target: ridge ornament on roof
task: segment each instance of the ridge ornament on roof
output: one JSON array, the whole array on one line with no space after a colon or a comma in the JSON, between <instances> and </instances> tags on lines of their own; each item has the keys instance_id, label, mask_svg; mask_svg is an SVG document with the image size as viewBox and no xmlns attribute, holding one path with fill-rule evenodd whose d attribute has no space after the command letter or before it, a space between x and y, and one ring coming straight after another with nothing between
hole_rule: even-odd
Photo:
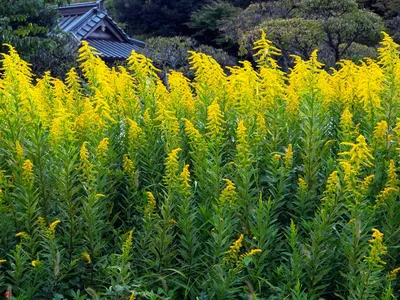
<instances>
[{"instance_id":1,"label":"ridge ornament on roof","mask_svg":"<svg viewBox=\"0 0 400 300\"><path fill-rule=\"evenodd\" d=\"M78 44L85 40L100 53L100 57L108 61L121 60L128 58L133 50L140 52L145 46L145 42L130 38L112 19L107 13L103 0L99 1L78 3L56 8L62 16L57 26L65 32L71 34Z\"/></svg>"}]
</instances>

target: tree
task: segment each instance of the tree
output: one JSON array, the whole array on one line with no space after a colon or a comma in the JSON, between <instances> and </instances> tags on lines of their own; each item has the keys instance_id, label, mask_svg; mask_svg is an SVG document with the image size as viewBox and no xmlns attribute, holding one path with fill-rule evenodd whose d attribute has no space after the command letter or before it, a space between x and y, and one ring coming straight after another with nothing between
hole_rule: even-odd
<instances>
[{"instance_id":1,"label":"tree","mask_svg":"<svg viewBox=\"0 0 400 300\"><path fill-rule=\"evenodd\" d=\"M300 56L306 59L309 59L312 52L314 50L319 46L326 36L322 24L319 20L311 20L299 18L291 18L289 19L283 19L269 20L264 22L259 26L266 32L268 32L268 37L273 40L275 45L282 50L281 64L284 70L288 70L289 65L291 60L290 55L292 54ZM259 34L254 36L259 36Z\"/></svg>"},{"instance_id":2,"label":"tree","mask_svg":"<svg viewBox=\"0 0 400 300\"><path fill-rule=\"evenodd\" d=\"M368 10L360 8L356 0L284 0L282 1L269 1L265 3L258 3L251 5L236 17L220 22L220 29L226 39L239 42L241 54L251 52L252 44L259 36L260 29L264 29L269 39L282 50L281 64L285 70L291 65L291 54L299 55L307 60L313 49L320 48L327 66L332 66L342 58L351 57L357 57L355 52L358 48L362 53L374 53L371 47L377 44L380 32L383 28L382 20L378 15ZM358 45L353 47L354 43Z\"/></svg>"},{"instance_id":3,"label":"tree","mask_svg":"<svg viewBox=\"0 0 400 300\"><path fill-rule=\"evenodd\" d=\"M33 64L34 71L39 73L45 68L53 71L53 75L60 76L67 68L73 60L72 55L68 48L63 46L66 44L66 37L56 30L59 15L55 9L48 4L62 4L62 2L52 3L42 0L28 0L16 1L0 0L0 44L10 44L14 46L24 59ZM1 49L2 53L8 49L4 46ZM54 63L55 58L58 62Z\"/></svg>"},{"instance_id":4,"label":"tree","mask_svg":"<svg viewBox=\"0 0 400 300\"><path fill-rule=\"evenodd\" d=\"M232 45L236 45L236 51L240 50L239 49L239 45L244 41L243 37L248 35L249 31L250 32L267 18L269 17L271 12L269 3L254 3L249 6L236 15L229 18L226 18L218 22L218 28L222 39L229 45L234 49ZM248 46L252 45L245 45Z\"/></svg>"},{"instance_id":5,"label":"tree","mask_svg":"<svg viewBox=\"0 0 400 300\"><path fill-rule=\"evenodd\" d=\"M117 18L120 22L125 23L128 33L135 34L145 34L153 36L157 35L166 36L184 35L189 33L189 29L186 23L189 21L191 14L205 4L210 3L210 0L176 0L172 1L168 0L154 0L150 1L146 0L113 0L111 3L111 7Z\"/></svg>"},{"instance_id":6,"label":"tree","mask_svg":"<svg viewBox=\"0 0 400 300\"><path fill-rule=\"evenodd\" d=\"M359 0L359 2L362 2L363 7L372 11L376 13L383 18L387 31L392 37L395 41L400 42L400 0Z\"/></svg>"},{"instance_id":7,"label":"tree","mask_svg":"<svg viewBox=\"0 0 400 300\"><path fill-rule=\"evenodd\" d=\"M220 23L223 20L229 19L238 15L242 10L224 1L216 1L211 4L203 6L203 7L191 15L189 27L196 30L194 35L200 42L204 42L211 41L216 45L222 46L227 44L230 42L222 36L219 29Z\"/></svg>"},{"instance_id":8,"label":"tree","mask_svg":"<svg viewBox=\"0 0 400 300\"><path fill-rule=\"evenodd\" d=\"M379 39L379 34L383 29L383 23L380 17L373 12L359 8L356 0L338 0L334 1L328 0L303 0L301 4L301 10L307 17L317 19L322 21L324 30L326 34L326 45L333 51L335 62L339 61L347 52L353 43L356 42L363 44L375 44Z\"/></svg>"}]
</instances>

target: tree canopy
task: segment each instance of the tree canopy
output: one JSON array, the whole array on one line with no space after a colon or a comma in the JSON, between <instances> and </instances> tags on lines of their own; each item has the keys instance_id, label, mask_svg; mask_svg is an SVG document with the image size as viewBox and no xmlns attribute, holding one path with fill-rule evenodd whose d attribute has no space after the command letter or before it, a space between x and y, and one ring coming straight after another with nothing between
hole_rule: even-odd
<instances>
[{"instance_id":1,"label":"tree canopy","mask_svg":"<svg viewBox=\"0 0 400 300\"><path fill-rule=\"evenodd\" d=\"M251 1L247 0L207 0L195 1L191 0L171 1L157 0L153 1L139 0L110 0L113 4L113 8L116 16L126 27L130 33L154 37L158 36L171 37L178 35L187 35L195 38L198 42L221 48L232 55L246 55L250 58L252 42L259 37L260 29L264 29L270 39L283 50L283 55L279 62L286 70L290 65L292 54L299 55L307 59L314 48L320 48L323 60L328 66L332 66L341 59L352 57L357 49L364 53L374 53L381 31L387 28L393 28L400 23L400 17L396 18L399 1L393 0L270 0Z\"/></svg>"},{"instance_id":2,"label":"tree canopy","mask_svg":"<svg viewBox=\"0 0 400 300\"><path fill-rule=\"evenodd\" d=\"M34 66L35 72L41 73L45 70L52 70L55 75L61 75L72 61L72 54L66 46L68 44L64 35L57 31L57 22L59 15L52 5L63 4L61 0L57 2L52 2L41 0L22 0L16 1L0 0L0 45L9 44L14 46L24 59L30 62L35 62ZM6 51L4 45L2 51Z\"/></svg>"},{"instance_id":3,"label":"tree canopy","mask_svg":"<svg viewBox=\"0 0 400 300\"><path fill-rule=\"evenodd\" d=\"M111 3L113 11L114 11L119 21L125 24L128 31L133 34L148 34L155 36L159 35L164 36L173 36L183 34L188 34L189 30L187 23L190 19L192 13L204 5L209 3L209 0L177 0L173 1L167 0L154 0L150 1L146 0L113 0Z\"/></svg>"}]
</instances>

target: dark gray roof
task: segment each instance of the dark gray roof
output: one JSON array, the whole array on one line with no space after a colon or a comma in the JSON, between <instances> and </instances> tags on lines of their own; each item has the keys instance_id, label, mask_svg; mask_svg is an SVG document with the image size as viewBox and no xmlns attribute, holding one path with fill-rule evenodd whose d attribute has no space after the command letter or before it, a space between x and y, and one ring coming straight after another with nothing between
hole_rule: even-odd
<instances>
[{"instance_id":1,"label":"dark gray roof","mask_svg":"<svg viewBox=\"0 0 400 300\"><path fill-rule=\"evenodd\" d=\"M102 53L101 57L121 59L127 58L133 50L138 51L145 46L145 42L130 38L107 14L103 1L98 1L96 2L89 2L74 4L58 8L58 10L62 16L58 25L63 31L73 35L77 41L87 40L95 48L99 47L102 49L96 49ZM95 38L91 37L91 33L104 24L112 31L114 36L113 40Z\"/></svg>"},{"instance_id":2,"label":"dark gray roof","mask_svg":"<svg viewBox=\"0 0 400 300\"><path fill-rule=\"evenodd\" d=\"M131 44L120 42L104 40L91 39L87 39L87 42L99 52L101 53L100 56L106 59L110 59L115 60L124 59L130 56L133 50L139 53L141 49L137 46L133 44Z\"/></svg>"},{"instance_id":3,"label":"dark gray roof","mask_svg":"<svg viewBox=\"0 0 400 300\"><path fill-rule=\"evenodd\" d=\"M97 8L101 10L106 10L103 1L94 1L92 2L76 3L60 7L56 7L60 13L60 14L64 16L73 15L82 15L91 9L96 7Z\"/></svg>"},{"instance_id":4,"label":"dark gray roof","mask_svg":"<svg viewBox=\"0 0 400 300\"><path fill-rule=\"evenodd\" d=\"M76 39L80 41L86 38L88 34L94 28L105 18L109 19L105 12L99 11L96 7L91 9L83 15L66 15L62 17L59 23L59 27L64 31L72 34Z\"/></svg>"}]
</instances>

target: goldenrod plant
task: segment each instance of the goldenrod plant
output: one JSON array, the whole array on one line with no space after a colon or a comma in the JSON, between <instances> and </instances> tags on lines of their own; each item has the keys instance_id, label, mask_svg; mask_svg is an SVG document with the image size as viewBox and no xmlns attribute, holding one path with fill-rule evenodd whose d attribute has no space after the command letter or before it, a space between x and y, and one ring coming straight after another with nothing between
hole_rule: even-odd
<instances>
[{"instance_id":1,"label":"goldenrod plant","mask_svg":"<svg viewBox=\"0 0 400 300\"><path fill-rule=\"evenodd\" d=\"M195 76L192 81L180 73L172 71L165 86L150 59L136 52L131 54L126 67L110 68L99 58L95 49L83 42L79 55L80 70L71 69L63 81L45 73L40 79L31 73L31 66L22 60L12 46L2 56L0 86L0 289L6 298L27 299L395 299L400 296L398 277L400 266L400 182L399 178L400 132L400 47L384 32L377 60L340 61L335 70L326 70L318 60L318 51L313 52L308 61L294 56L295 66L286 75L276 62L281 53L263 33L255 45L257 64L243 62L225 71L213 58L201 53L190 52L190 62Z\"/></svg>"}]
</instances>

